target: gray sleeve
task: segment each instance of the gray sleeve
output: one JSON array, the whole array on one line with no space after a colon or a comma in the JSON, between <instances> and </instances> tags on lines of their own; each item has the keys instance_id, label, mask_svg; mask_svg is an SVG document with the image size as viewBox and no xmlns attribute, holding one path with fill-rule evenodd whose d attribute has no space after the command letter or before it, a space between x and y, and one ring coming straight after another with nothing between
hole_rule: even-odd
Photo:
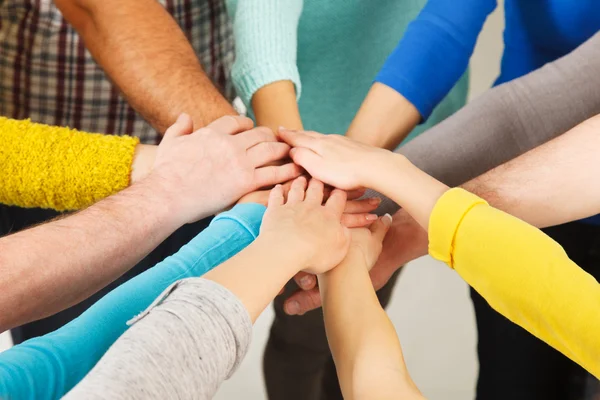
<instances>
[{"instance_id":1,"label":"gray sleeve","mask_svg":"<svg viewBox=\"0 0 600 400\"><path fill-rule=\"evenodd\" d=\"M600 32L569 54L523 77L491 89L456 113L398 150L419 168L450 186L460 185L566 132L578 124L600 112ZM399 207L385 197L377 213L394 213ZM367 196L379 195L368 191Z\"/></svg>"},{"instance_id":2,"label":"gray sleeve","mask_svg":"<svg viewBox=\"0 0 600 400\"><path fill-rule=\"evenodd\" d=\"M252 323L246 309L233 293L213 281L200 278L192 278L177 282L169 288L144 312L132 321L133 326L119 338L91 371L65 398L70 399L211 399L220 384L232 374L245 356L251 339Z\"/></svg>"}]
</instances>

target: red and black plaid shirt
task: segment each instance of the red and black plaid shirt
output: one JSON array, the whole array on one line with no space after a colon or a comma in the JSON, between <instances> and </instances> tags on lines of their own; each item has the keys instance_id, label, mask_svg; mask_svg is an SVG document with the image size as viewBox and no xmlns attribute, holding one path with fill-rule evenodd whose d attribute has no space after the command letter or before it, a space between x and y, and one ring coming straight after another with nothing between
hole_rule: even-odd
<instances>
[{"instance_id":1,"label":"red and black plaid shirt","mask_svg":"<svg viewBox=\"0 0 600 400\"><path fill-rule=\"evenodd\" d=\"M66 126L87 131L120 134L130 134L140 137L143 143L156 143L160 136L141 116L134 111L92 58L76 31L66 22L52 0L0 0L0 115L18 119L30 118L34 121L52 125ZM190 41L207 74L231 99L233 93L229 80L230 67L234 57L233 37L223 0L158 0L174 17Z\"/></svg>"}]
</instances>

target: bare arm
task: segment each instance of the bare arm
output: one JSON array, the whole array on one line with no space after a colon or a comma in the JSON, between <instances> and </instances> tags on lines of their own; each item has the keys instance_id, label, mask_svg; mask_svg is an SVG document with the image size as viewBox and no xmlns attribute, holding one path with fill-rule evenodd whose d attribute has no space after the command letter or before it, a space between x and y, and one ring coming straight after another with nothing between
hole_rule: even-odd
<instances>
[{"instance_id":1,"label":"bare arm","mask_svg":"<svg viewBox=\"0 0 600 400\"><path fill-rule=\"evenodd\" d=\"M0 282L0 330L4 330L60 311L86 298L123 274L175 230L184 224L193 222L226 208L248 192L294 178L300 171L292 164L262 167L288 154L289 146L276 142L275 134L262 127L247 131L253 124L248 118L228 117L222 118L193 133L191 117L183 116L165 133L165 137L157 150L152 172L147 178L77 214L0 239L0 274L4 277Z\"/></svg>"},{"instance_id":2,"label":"bare arm","mask_svg":"<svg viewBox=\"0 0 600 400\"><path fill-rule=\"evenodd\" d=\"M395 149L415 127L421 121L421 116L417 109L403 95L391 88L381 83L374 83L348 130L346 136L363 143L391 150Z\"/></svg>"},{"instance_id":3,"label":"bare arm","mask_svg":"<svg viewBox=\"0 0 600 400\"><path fill-rule=\"evenodd\" d=\"M132 106L162 134L182 111L192 116L196 128L202 127L221 116L238 114L214 86L204 72L190 44L177 24L164 8L156 0L54 0L66 18L82 36L88 48L96 60L125 95Z\"/></svg>"},{"instance_id":4,"label":"bare arm","mask_svg":"<svg viewBox=\"0 0 600 400\"><path fill-rule=\"evenodd\" d=\"M379 303L369 277L368 270L377 257L378 251L365 251L376 254L367 255L362 247L381 247L381 241L391 221L388 216L372 225L373 238L370 245L366 243L370 234L367 229L355 230L353 234L354 243L344 261L334 269L319 276L319 286L323 300L323 307L327 337L334 359L343 395L347 399L390 399L394 398L417 399L423 398L410 377L406 368L400 344L394 327ZM362 239L362 243L356 243Z\"/></svg>"},{"instance_id":5,"label":"bare arm","mask_svg":"<svg viewBox=\"0 0 600 400\"><path fill-rule=\"evenodd\" d=\"M252 99L252 105L258 126L266 126L276 131L280 127L285 127L289 129L303 129L301 117L299 112L294 84L291 81L286 80L282 81L278 81L262 87L255 93Z\"/></svg>"}]
</instances>

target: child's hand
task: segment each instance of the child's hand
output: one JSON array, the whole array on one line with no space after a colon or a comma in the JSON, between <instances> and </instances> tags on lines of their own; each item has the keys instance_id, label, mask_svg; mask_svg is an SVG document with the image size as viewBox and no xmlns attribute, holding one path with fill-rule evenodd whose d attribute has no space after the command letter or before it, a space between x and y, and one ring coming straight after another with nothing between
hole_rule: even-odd
<instances>
[{"instance_id":1,"label":"child's hand","mask_svg":"<svg viewBox=\"0 0 600 400\"><path fill-rule=\"evenodd\" d=\"M289 191L286 203L281 185L277 185L271 192L267 209L262 223L260 235L276 245L284 245L302 259L303 270L315 274L322 273L334 267L344 259L350 245L350 230L342 225L341 220L346 202L346 193L341 190L333 190L327 201L322 205L324 194L324 183L312 178L306 190L307 180L302 176L293 182Z\"/></svg>"}]
</instances>

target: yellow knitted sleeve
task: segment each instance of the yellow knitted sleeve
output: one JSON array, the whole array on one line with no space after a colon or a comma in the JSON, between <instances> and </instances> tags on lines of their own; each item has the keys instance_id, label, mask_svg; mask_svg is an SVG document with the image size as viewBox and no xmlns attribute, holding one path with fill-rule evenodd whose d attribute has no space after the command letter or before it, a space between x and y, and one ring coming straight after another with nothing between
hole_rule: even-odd
<instances>
[{"instance_id":1,"label":"yellow knitted sleeve","mask_svg":"<svg viewBox=\"0 0 600 400\"><path fill-rule=\"evenodd\" d=\"M67 128L55 127L34 123L28 120L19 121L0 117L0 203L30 208L34 207L49 208L61 211L81 209L128 186L133 158L138 139L131 137L84 133Z\"/></svg>"}]
</instances>

